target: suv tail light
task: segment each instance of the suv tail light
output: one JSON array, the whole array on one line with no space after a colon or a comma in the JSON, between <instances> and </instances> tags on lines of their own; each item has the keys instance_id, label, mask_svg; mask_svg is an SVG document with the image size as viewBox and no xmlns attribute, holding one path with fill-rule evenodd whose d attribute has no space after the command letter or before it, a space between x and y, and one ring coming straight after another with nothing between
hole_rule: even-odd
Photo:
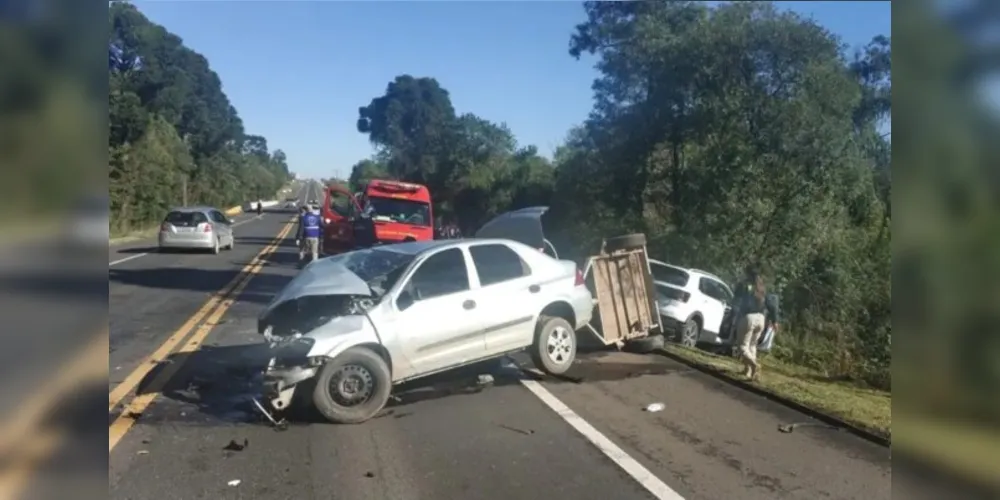
<instances>
[{"instance_id":1,"label":"suv tail light","mask_svg":"<svg viewBox=\"0 0 1000 500\"><path fill-rule=\"evenodd\" d=\"M578 269L576 270L575 281L575 286L585 286L585 279L583 273Z\"/></svg>"},{"instance_id":2,"label":"suv tail light","mask_svg":"<svg viewBox=\"0 0 1000 500\"><path fill-rule=\"evenodd\" d=\"M202 229L203 233L210 233L212 232L214 228L212 224L208 223L203 223L204 225Z\"/></svg>"}]
</instances>

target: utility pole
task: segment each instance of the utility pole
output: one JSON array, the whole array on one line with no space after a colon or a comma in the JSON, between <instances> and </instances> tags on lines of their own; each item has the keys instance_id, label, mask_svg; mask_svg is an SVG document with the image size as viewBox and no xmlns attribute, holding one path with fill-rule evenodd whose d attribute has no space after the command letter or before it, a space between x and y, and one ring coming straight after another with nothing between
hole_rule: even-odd
<instances>
[{"instance_id":1,"label":"utility pole","mask_svg":"<svg viewBox=\"0 0 1000 500\"><path fill-rule=\"evenodd\" d=\"M186 174L182 174L181 180L182 186L182 206L188 206L188 177Z\"/></svg>"}]
</instances>

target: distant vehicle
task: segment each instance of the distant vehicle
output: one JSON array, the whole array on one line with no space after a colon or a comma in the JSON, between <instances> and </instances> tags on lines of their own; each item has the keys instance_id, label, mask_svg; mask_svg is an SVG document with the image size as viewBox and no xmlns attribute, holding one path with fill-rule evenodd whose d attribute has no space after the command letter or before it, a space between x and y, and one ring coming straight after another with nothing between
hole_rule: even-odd
<instances>
[{"instance_id":1,"label":"distant vehicle","mask_svg":"<svg viewBox=\"0 0 1000 500\"><path fill-rule=\"evenodd\" d=\"M322 415L333 423L358 423L368 420L384 407L395 384L526 350L539 370L561 375L572 366L577 350L576 331L589 323L593 312L593 299L575 262L558 260L520 242L504 239L470 239L418 241L360 249L312 262L275 297L258 318L258 329L275 349L264 376L265 396L273 409L286 410L301 382L316 378L311 400Z\"/></svg>"},{"instance_id":2,"label":"distant vehicle","mask_svg":"<svg viewBox=\"0 0 1000 500\"><path fill-rule=\"evenodd\" d=\"M429 241L434 239L434 230L431 195L427 187L419 184L385 180L371 180L359 196L352 194L346 185L334 184L327 187L321 213L325 224L323 248L326 253L334 253L376 245L412 241Z\"/></svg>"},{"instance_id":3,"label":"distant vehicle","mask_svg":"<svg viewBox=\"0 0 1000 500\"><path fill-rule=\"evenodd\" d=\"M716 346L726 346L731 345L735 336L735 324L732 317L732 303L734 295L731 289L721 278L705 271L683 268L650 259L650 267L658 296L658 304L662 323L665 331L673 335L678 343L691 347L701 344ZM770 329L762 335L757 351L766 352L772 347L773 333Z\"/></svg>"},{"instance_id":4,"label":"distant vehicle","mask_svg":"<svg viewBox=\"0 0 1000 500\"><path fill-rule=\"evenodd\" d=\"M230 250L234 248L235 242L232 225L233 221L226 216L222 211L214 207L180 207L170 211L162 222L158 237L159 248L160 252L178 249L193 249L208 250L217 255L222 248Z\"/></svg>"},{"instance_id":5,"label":"distant vehicle","mask_svg":"<svg viewBox=\"0 0 1000 500\"><path fill-rule=\"evenodd\" d=\"M288 197L290 198L286 198L283 206L287 209L297 209L298 207L298 198L292 197Z\"/></svg>"}]
</instances>

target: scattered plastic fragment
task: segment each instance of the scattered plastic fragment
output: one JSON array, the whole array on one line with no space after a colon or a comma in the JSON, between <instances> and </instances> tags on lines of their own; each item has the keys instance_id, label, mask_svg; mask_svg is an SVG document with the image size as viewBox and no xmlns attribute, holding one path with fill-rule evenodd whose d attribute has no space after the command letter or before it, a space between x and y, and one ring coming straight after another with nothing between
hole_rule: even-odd
<instances>
[{"instance_id":1,"label":"scattered plastic fragment","mask_svg":"<svg viewBox=\"0 0 1000 500\"><path fill-rule=\"evenodd\" d=\"M248 445L248 439L245 438L242 444L238 443L234 440L232 440L222 449L228 451L243 451Z\"/></svg>"},{"instance_id":2,"label":"scattered plastic fragment","mask_svg":"<svg viewBox=\"0 0 1000 500\"><path fill-rule=\"evenodd\" d=\"M238 486L241 482L241 480L237 479L232 480L228 481L228 486L233 487Z\"/></svg>"},{"instance_id":3,"label":"scattered plastic fragment","mask_svg":"<svg viewBox=\"0 0 1000 500\"><path fill-rule=\"evenodd\" d=\"M494 383L494 377L489 374L479 374L477 381L479 385L488 385Z\"/></svg>"},{"instance_id":4,"label":"scattered plastic fragment","mask_svg":"<svg viewBox=\"0 0 1000 500\"><path fill-rule=\"evenodd\" d=\"M644 411L652 413L661 411L665 409L665 405L662 403L651 403L644 408Z\"/></svg>"},{"instance_id":5,"label":"scattered plastic fragment","mask_svg":"<svg viewBox=\"0 0 1000 500\"><path fill-rule=\"evenodd\" d=\"M149 451L147 450L140 450L136 453L139 455L145 455L149 454Z\"/></svg>"}]
</instances>

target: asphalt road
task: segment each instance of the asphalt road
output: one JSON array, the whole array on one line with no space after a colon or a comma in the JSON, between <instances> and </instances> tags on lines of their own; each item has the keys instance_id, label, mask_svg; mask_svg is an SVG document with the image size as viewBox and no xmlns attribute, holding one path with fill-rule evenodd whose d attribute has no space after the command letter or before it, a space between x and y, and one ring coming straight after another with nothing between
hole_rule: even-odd
<instances>
[{"instance_id":1,"label":"asphalt road","mask_svg":"<svg viewBox=\"0 0 1000 500\"><path fill-rule=\"evenodd\" d=\"M643 499L889 499L892 489L889 450L816 423L800 414L712 379L665 358L602 352L584 354L568 378L540 380L512 365L493 371L494 383L482 386L475 379L485 368L473 367L403 388L382 416L359 426L336 426L323 423L309 412L299 412L285 430L272 429L251 407L255 374L268 359L254 324L259 310L296 272L297 254L289 233L274 248L268 245L288 224L290 213L268 213L238 226L236 250L218 254L148 254L140 244L112 251L108 263L133 255L144 255L109 267L109 418L108 497L119 499L207 498L370 499L510 498ZM65 498L65 492L99 487L94 475L105 466L95 453L101 433L78 433L37 470L25 488L28 498ZM274 250L233 298L213 299L264 249ZM186 328L191 332L174 346L184 352L161 356L155 353ZM909 493L911 498L932 498L941 492L922 486ZM787 434L777 431L779 424L808 423ZM643 412L643 407L658 401L666 407L658 413ZM96 408L86 407L86 416L96 415ZM202 307L214 299L218 309Z\"/></svg>"}]
</instances>

